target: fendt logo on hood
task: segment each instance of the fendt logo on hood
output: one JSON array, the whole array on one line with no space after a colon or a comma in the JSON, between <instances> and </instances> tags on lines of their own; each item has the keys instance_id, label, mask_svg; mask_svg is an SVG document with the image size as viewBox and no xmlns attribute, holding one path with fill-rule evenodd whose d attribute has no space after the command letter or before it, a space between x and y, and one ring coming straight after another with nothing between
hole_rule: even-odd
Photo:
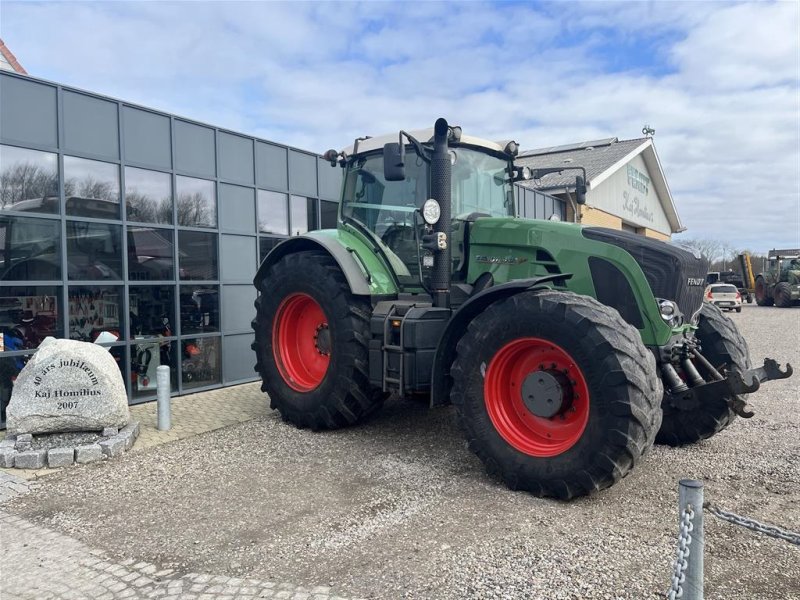
<instances>
[{"instance_id":1,"label":"fendt logo on hood","mask_svg":"<svg viewBox=\"0 0 800 600\"><path fill-rule=\"evenodd\" d=\"M704 286L706 282L705 279L697 278L693 278L689 277L687 281L688 286Z\"/></svg>"}]
</instances>

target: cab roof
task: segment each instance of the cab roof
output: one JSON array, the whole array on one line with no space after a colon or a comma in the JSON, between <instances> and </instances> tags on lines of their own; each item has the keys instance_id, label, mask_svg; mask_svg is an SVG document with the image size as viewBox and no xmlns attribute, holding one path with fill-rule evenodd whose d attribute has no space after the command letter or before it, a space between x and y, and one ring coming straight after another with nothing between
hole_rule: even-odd
<instances>
[{"instance_id":1,"label":"cab roof","mask_svg":"<svg viewBox=\"0 0 800 600\"><path fill-rule=\"evenodd\" d=\"M358 142L358 153L359 155L383 148L386 143L398 142L399 131L394 133L369 138ZM509 140L495 142L467 135L462 133L459 143L459 145L466 145L483 148L488 150L505 154L505 147ZM434 128L430 128L413 130L407 132L412 136L424 144L433 142ZM343 150L348 156L353 156L354 145L351 145Z\"/></svg>"}]
</instances>

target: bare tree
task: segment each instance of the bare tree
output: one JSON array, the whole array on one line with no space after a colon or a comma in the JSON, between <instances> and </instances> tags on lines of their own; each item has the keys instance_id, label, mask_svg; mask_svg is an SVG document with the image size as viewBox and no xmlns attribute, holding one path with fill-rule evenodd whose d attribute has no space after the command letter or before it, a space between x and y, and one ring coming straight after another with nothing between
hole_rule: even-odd
<instances>
[{"instance_id":1,"label":"bare tree","mask_svg":"<svg viewBox=\"0 0 800 600\"><path fill-rule=\"evenodd\" d=\"M54 171L44 169L34 164L24 162L13 164L10 168L4 169L0 175L0 208L4 209L23 200L58 196L58 174Z\"/></svg>"},{"instance_id":2,"label":"bare tree","mask_svg":"<svg viewBox=\"0 0 800 600\"><path fill-rule=\"evenodd\" d=\"M180 194L177 199L177 221L178 225L189 226L195 226L214 225L216 220L216 215L213 206L202 193L195 192L191 194Z\"/></svg>"},{"instance_id":3,"label":"bare tree","mask_svg":"<svg viewBox=\"0 0 800 600\"><path fill-rule=\"evenodd\" d=\"M710 262L713 263L720 258L723 250L723 243L718 240L702 238L690 238L678 240L674 243L696 254L698 254Z\"/></svg>"},{"instance_id":4,"label":"bare tree","mask_svg":"<svg viewBox=\"0 0 800 600\"><path fill-rule=\"evenodd\" d=\"M125 198L127 214L129 220L149 223L172 223L172 203L170 198L163 198L159 200L141 193L133 191L127 193Z\"/></svg>"}]
</instances>

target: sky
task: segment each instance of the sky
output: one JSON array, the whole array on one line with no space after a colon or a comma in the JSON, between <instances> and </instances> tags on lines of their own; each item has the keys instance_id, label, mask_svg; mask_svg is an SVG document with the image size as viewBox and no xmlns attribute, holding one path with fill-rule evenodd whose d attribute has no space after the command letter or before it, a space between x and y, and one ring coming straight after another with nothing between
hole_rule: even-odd
<instances>
[{"instance_id":1,"label":"sky","mask_svg":"<svg viewBox=\"0 0 800 600\"><path fill-rule=\"evenodd\" d=\"M680 238L715 238L734 247L762 251L775 247L800 247L800 2L449 2L227 2L221 3L111 2L16 2L0 2L0 36L30 74L316 152L349 146L355 137L431 126L441 115L476 137L518 140L523 150L609 137L637 138L646 123L656 130L655 145L686 231Z\"/></svg>"}]
</instances>

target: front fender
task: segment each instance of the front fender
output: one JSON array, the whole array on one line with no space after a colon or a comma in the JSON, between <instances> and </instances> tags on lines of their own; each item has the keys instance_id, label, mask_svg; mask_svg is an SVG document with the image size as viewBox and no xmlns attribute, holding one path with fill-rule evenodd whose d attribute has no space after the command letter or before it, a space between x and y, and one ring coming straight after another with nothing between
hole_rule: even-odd
<instances>
[{"instance_id":1,"label":"front fender","mask_svg":"<svg viewBox=\"0 0 800 600\"><path fill-rule=\"evenodd\" d=\"M268 271L278 260L291 253L313 250L325 252L336 261L345 277L353 294L363 296L396 294L398 290L391 273L387 267L363 241L349 232L337 229L318 230L290 238L279 244L269 252L261 264L253 281L256 288L263 293L262 284Z\"/></svg>"},{"instance_id":2,"label":"front fender","mask_svg":"<svg viewBox=\"0 0 800 600\"><path fill-rule=\"evenodd\" d=\"M438 343L432 367L431 386L431 406L444 405L450 401L447 395L448 386L447 382L450 372L450 367L455 357L457 343L466 331L469 322L493 303L521 292L536 289L546 289L546 283L557 283L561 285L573 275L568 273L540 277L516 280L488 288L471 297L457 310L448 323L442 336Z\"/></svg>"}]
</instances>

